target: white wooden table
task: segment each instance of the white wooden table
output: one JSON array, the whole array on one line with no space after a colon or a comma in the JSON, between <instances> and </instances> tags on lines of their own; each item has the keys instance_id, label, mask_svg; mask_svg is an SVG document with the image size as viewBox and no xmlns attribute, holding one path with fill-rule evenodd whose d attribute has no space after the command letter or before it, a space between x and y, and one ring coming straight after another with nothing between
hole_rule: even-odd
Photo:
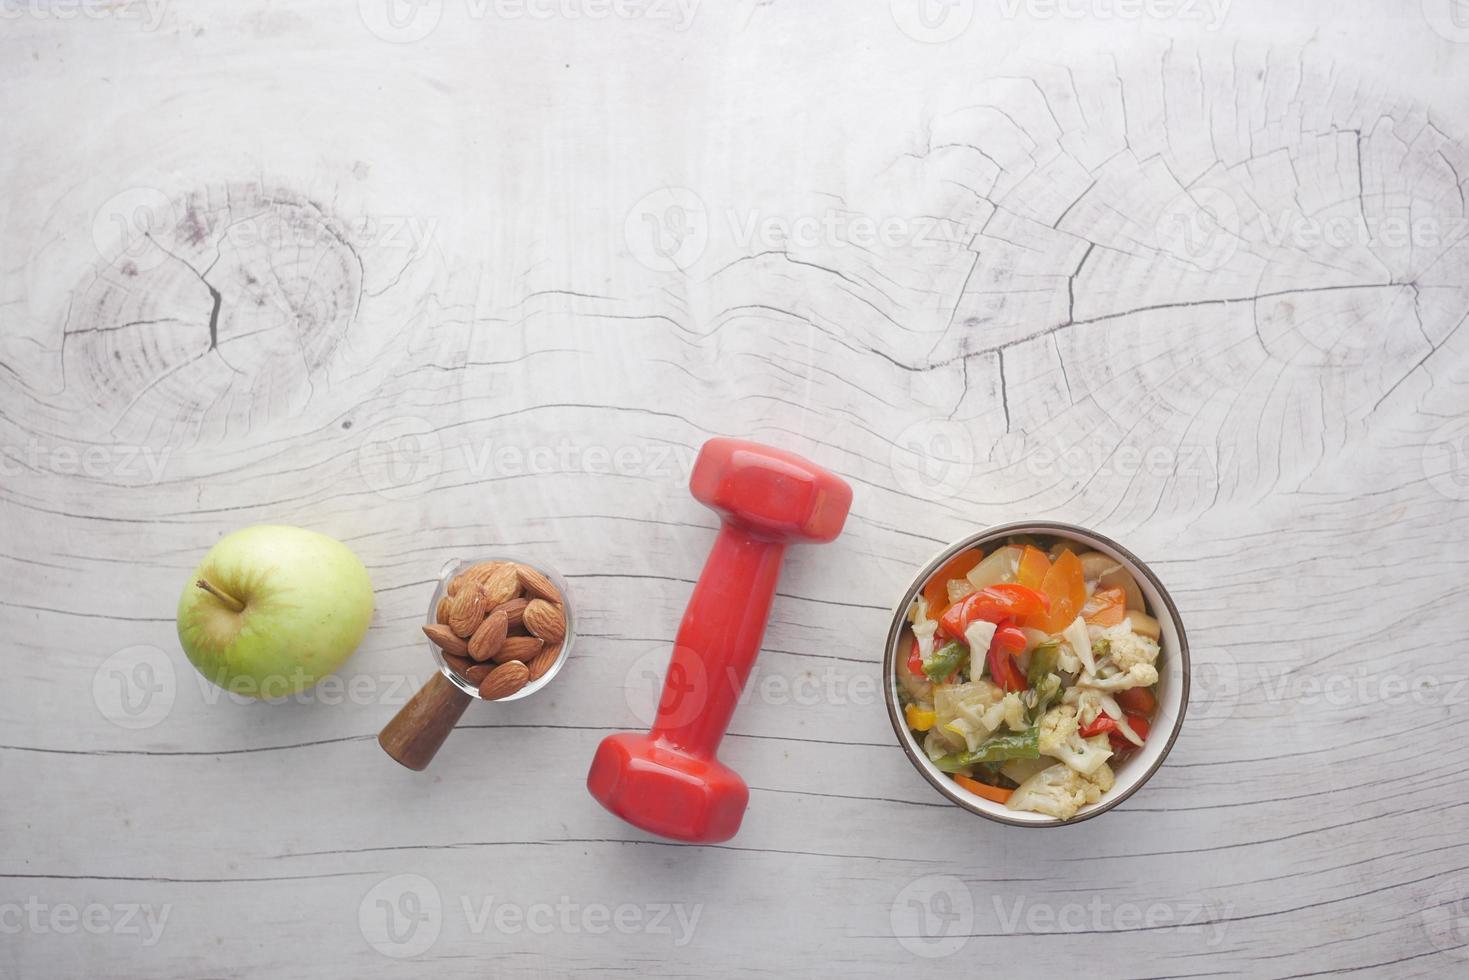
<instances>
[{"instance_id":1,"label":"white wooden table","mask_svg":"<svg viewBox=\"0 0 1469 980\"><path fill-rule=\"evenodd\" d=\"M822 10L769 0L710 4L484 3L33 3L5 0L0 28L0 557L5 677L0 704L0 973L7 977L788 976L1463 976L1469 969L1469 737L1462 615L1469 520L1468 10L1447 0L1192 3L878 2ZM1194 703L1173 755L1142 792L1100 820L1044 834L994 826L943 804L895 747L878 686L890 606L918 562L976 526L1025 517L1070 519L1113 535L1155 565L1180 605L1194 645ZM645 722L671 638L716 524L685 489L692 454L715 433L791 447L850 477L858 496L842 539L791 553L755 677L721 752L753 787L744 829L726 846L684 847L645 837L598 808L582 784L598 739ZM190 568L219 535L257 521L304 524L348 541L373 573L379 605L368 638L335 682L285 704L236 703L201 684L174 639L174 604ZM437 570L453 557L502 549L552 564L571 581L582 633L568 668L544 695L508 706L475 705L427 774L408 774L382 755L374 736L431 669L418 625Z\"/></svg>"}]
</instances>

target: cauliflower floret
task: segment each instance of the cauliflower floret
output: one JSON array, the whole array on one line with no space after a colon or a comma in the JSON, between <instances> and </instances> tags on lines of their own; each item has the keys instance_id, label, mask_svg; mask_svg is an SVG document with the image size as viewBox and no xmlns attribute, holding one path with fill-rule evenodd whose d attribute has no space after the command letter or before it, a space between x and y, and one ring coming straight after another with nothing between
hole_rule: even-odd
<instances>
[{"instance_id":1,"label":"cauliflower floret","mask_svg":"<svg viewBox=\"0 0 1469 980\"><path fill-rule=\"evenodd\" d=\"M1138 664L1154 665L1159 654L1159 645L1149 637L1139 635L1132 631L1128 620L1103 632L1097 642L1098 654L1102 655L1121 671L1127 671Z\"/></svg>"},{"instance_id":2,"label":"cauliflower floret","mask_svg":"<svg viewBox=\"0 0 1469 980\"><path fill-rule=\"evenodd\" d=\"M1108 737L1103 733L1086 739L1077 734L1072 734L1065 741L1060 750L1049 754L1058 759L1072 769L1083 775L1089 775L1105 764L1113 754Z\"/></svg>"},{"instance_id":3,"label":"cauliflower floret","mask_svg":"<svg viewBox=\"0 0 1469 980\"><path fill-rule=\"evenodd\" d=\"M1021 783L1007 801L1007 808L1040 813L1062 820L1070 820L1082 806L1097 802L1113 783L1113 773L1104 763L1089 776L1079 773L1063 764L1057 764L1035 774Z\"/></svg>"},{"instance_id":4,"label":"cauliflower floret","mask_svg":"<svg viewBox=\"0 0 1469 980\"><path fill-rule=\"evenodd\" d=\"M1051 709L1042 717L1039 728L1039 751L1044 755L1052 755L1063 750L1068 738L1077 734L1078 728L1077 713L1075 707L1063 705Z\"/></svg>"},{"instance_id":5,"label":"cauliflower floret","mask_svg":"<svg viewBox=\"0 0 1469 980\"><path fill-rule=\"evenodd\" d=\"M1127 671L1101 679L1086 674L1079 683L1087 687L1106 692L1119 691L1139 687L1149 687L1158 682L1159 677L1155 667L1148 663L1133 664Z\"/></svg>"},{"instance_id":6,"label":"cauliflower floret","mask_svg":"<svg viewBox=\"0 0 1469 980\"><path fill-rule=\"evenodd\" d=\"M1062 672L1072 674L1080 674L1083 668L1083 664L1070 645L1062 642L1057 649L1057 668Z\"/></svg>"},{"instance_id":7,"label":"cauliflower floret","mask_svg":"<svg viewBox=\"0 0 1469 980\"><path fill-rule=\"evenodd\" d=\"M1039 750L1041 754L1055 758L1080 773L1089 774L1105 763L1112 754L1109 741L1105 734L1086 739L1079 734L1078 707L1064 704L1050 710L1041 719L1039 730Z\"/></svg>"}]
</instances>

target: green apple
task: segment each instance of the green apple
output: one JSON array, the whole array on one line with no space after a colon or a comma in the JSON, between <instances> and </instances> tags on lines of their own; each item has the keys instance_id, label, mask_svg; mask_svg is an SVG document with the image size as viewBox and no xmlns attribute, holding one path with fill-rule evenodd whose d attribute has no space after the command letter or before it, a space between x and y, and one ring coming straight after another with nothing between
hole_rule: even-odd
<instances>
[{"instance_id":1,"label":"green apple","mask_svg":"<svg viewBox=\"0 0 1469 980\"><path fill-rule=\"evenodd\" d=\"M259 698L277 698L301 692L338 668L360 644L373 612L374 596L368 573L356 555L339 541L317 532L289 526L261 525L230 533L212 547L184 588L176 613L180 642L191 663L209 680L232 693Z\"/></svg>"}]
</instances>

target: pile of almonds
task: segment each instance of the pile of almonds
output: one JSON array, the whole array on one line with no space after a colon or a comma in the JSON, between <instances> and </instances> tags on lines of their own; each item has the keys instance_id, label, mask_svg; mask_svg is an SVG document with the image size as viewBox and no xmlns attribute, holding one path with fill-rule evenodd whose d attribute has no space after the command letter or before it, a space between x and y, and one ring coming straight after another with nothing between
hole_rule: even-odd
<instances>
[{"instance_id":1,"label":"pile of almonds","mask_svg":"<svg viewBox=\"0 0 1469 980\"><path fill-rule=\"evenodd\" d=\"M505 698L545 674L560 656L566 633L566 619L563 598L550 580L542 573L527 565L504 561L475 563L451 579L436 609L436 623L423 627L425 633L443 652L446 661L455 672L479 687L479 696L490 701Z\"/></svg>"}]
</instances>

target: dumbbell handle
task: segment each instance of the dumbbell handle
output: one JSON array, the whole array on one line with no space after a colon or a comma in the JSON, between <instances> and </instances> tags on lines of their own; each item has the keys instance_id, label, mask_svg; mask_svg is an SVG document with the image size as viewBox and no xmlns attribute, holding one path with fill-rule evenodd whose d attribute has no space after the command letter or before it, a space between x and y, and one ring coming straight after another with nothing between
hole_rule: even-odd
<instances>
[{"instance_id":1,"label":"dumbbell handle","mask_svg":"<svg viewBox=\"0 0 1469 980\"><path fill-rule=\"evenodd\" d=\"M725 520L703 568L679 628L652 732L653 738L691 755L712 758L727 728L761 646L786 544Z\"/></svg>"}]
</instances>

